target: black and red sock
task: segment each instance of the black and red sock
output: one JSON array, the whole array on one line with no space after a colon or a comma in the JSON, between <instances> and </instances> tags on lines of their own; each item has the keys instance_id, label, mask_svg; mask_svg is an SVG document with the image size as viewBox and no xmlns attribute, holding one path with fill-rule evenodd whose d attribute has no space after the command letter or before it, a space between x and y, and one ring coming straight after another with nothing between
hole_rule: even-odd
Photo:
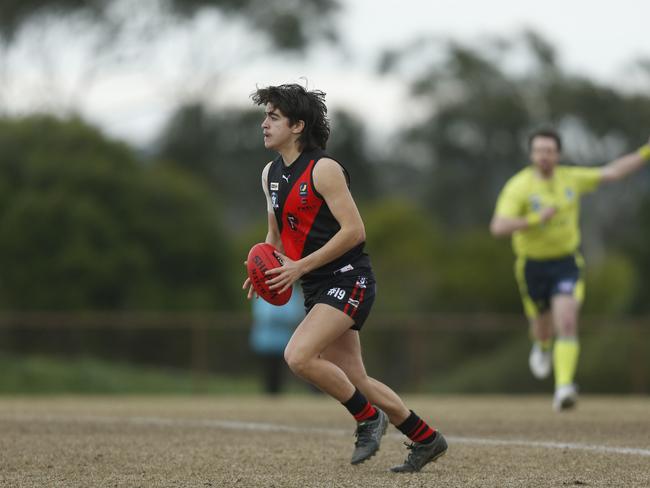
<instances>
[{"instance_id":1,"label":"black and red sock","mask_svg":"<svg viewBox=\"0 0 650 488\"><path fill-rule=\"evenodd\" d=\"M400 431L414 442L425 444L432 442L435 438L436 434L436 430L431 427L412 411L407 419L396 428Z\"/></svg>"},{"instance_id":2,"label":"black and red sock","mask_svg":"<svg viewBox=\"0 0 650 488\"><path fill-rule=\"evenodd\" d=\"M375 408L371 405L367 399L359 390L355 388L355 391L352 397L347 401L342 403L354 417L357 422L361 422L365 420L372 420L376 419L378 414Z\"/></svg>"}]
</instances>

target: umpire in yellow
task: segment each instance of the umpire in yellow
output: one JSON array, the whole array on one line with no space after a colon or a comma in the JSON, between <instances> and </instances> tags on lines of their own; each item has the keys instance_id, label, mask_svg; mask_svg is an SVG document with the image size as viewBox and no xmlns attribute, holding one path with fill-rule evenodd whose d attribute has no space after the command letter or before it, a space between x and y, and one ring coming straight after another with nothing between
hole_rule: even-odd
<instances>
[{"instance_id":1,"label":"umpire in yellow","mask_svg":"<svg viewBox=\"0 0 650 488\"><path fill-rule=\"evenodd\" d=\"M650 158L650 141L638 150L599 167L576 167L560 165L562 143L559 134L555 130L543 129L531 134L528 141L531 164L510 178L499 195L490 229L493 236L511 236L516 259L515 273L526 315L529 319L533 344L529 359L529 365L534 376L541 379L547 377L553 368L555 376L555 392L552 406L557 412L575 406L577 395L574 379L579 355L579 345L577 333L579 310L584 297L583 262L578 250L580 245L579 216L581 195L596 190L600 184L619 180L643 167Z\"/></svg>"}]
</instances>

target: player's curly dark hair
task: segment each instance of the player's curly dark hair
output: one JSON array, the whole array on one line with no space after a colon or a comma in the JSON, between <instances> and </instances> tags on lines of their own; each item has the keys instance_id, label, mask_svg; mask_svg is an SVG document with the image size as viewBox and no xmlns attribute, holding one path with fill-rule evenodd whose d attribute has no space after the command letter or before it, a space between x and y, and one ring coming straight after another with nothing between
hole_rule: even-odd
<instances>
[{"instance_id":1,"label":"player's curly dark hair","mask_svg":"<svg viewBox=\"0 0 650 488\"><path fill-rule=\"evenodd\" d=\"M309 91L299 84L285 84L277 86L270 86L258 89L250 96L256 105L264 105L269 103L279 110L288 118L291 126L301 120L305 123L304 129L298 139L301 150L309 150L317 148L325 149L330 135L330 126L325 103L325 93L318 90Z\"/></svg>"},{"instance_id":2,"label":"player's curly dark hair","mask_svg":"<svg viewBox=\"0 0 650 488\"><path fill-rule=\"evenodd\" d=\"M543 127L533 131L528 138L528 147L529 153L532 149L532 145L533 141L536 137L541 137L550 138L554 140L556 144L558 151L561 152L562 150L562 142L561 137L558 132L554 129L549 127Z\"/></svg>"}]
</instances>

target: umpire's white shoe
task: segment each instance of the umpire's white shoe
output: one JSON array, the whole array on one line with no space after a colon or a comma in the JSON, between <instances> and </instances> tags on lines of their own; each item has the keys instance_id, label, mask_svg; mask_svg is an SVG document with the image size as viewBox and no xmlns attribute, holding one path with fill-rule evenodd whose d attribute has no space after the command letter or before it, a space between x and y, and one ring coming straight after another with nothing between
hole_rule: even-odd
<instances>
[{"instance_id":1,"label":"umpire's white shoe","mask_svg":"<svg viewBox=\"0 0 650 488\"><path fill-rule=\"evenodd\" d=\"M552 358L551 349L544 350L540 347L539 343L535 342L532 347L529 357L529 367L534 377L538 379L544 379L549 376L551 372Z\"/></svg>"},{"instance_id":2,"label":"umpire's white shoe","mask_svg":"<svg viewBox=\"0 0 650 488\"><path fill-rule=\"evenodd\" d=\"M557 387L556 388L553 401L553 408L556 412L565 411L574 408L576 404L577 400L577 390L575 384L569 384Z\"/></svg>"}]
</instances>

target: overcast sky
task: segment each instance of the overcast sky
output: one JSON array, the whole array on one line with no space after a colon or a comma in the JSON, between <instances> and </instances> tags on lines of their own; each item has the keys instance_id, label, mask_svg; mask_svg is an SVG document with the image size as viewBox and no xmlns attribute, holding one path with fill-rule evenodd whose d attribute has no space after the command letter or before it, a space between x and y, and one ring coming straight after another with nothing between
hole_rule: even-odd
<instances>
[{"instance_id":1,"label":"overcast sky","mask_svg":"<svg viewBox=\"0 0 650 488\"><path fill-rule=\"evenodd\" d=\"M347 14L344 18L344 32L362 52L371 53L379 47L387 47L406 40L419 33L437 33L470 40L485 34L507 34L528 26L543 34L561 50L561 56L567 65L606 78L611 78L621 66L634 57L645 56L650 58L650 2L643 0L622 0L603 2L583 0L547 0L535 2L516 0L493 0L486 2L471 0L390 0L379 2L368 0L344 0Z\"/></svg>"},{"instance_id":2,"label":"overcast sky","mask_svg":"<svg viewBox=\"0 0 650 488\"><path fill-rule=\"evenodd\" d=\"M345 54L317 49L307 60L288 57L279 63L253 53L254 62L242 64L225 62L214 104L246 105L255 86L309 79L309 86L327 91L329 107L345 106L364 116L370 130L390 132L391 126L402 122L395 116L404 102L408 86L397 77L380 78L376 74L376 63L381 52L388 48L401 46L420 36L450 37L475 47L485 37L499 35L510 39L527 27L538 32L557 48L562 67L570 71L582 73L609 83L639 87L630 77L632 61L641 58L650 59L650 1L618 0L614 3L579 0L545 0L541 2L494 0L487 2L459 0L340 0L344 8L337 19ZM146 75L149 69L146 65L137 65L132 72L122 72L117 76L104 71L81 103L84 114L101 125L111 134L141 145L146 144L156 134L176 101L167 93L148 84ZM224 57L235 54L246 44L245 30L223 24L216 28L214 22L195 22L195 37L206 50L204 63L222 63ZM186 78L191 86L192 69L172 67L175 60L186 57L183 53L168 55L174 50L171 46L164 49L165 56L147 61L166 64L164 70L175 80ZM216 31L238 49L223 51L223 42L217 44L210 42L210 36ZM20 84L15 99L26 92L24 84ZM262 50L264 46L253 46L249 51ZM71 59L73 51L68 50L65 57Z\"/></svg>"},{"instance_id":3,"label":"overcast sky","mask_svg":"<svg viewBox=\"0 0 650 488\"><path fill-rule=\"evenodd\" d=\"M608 8L586 0L546 0L542 2L528 2L512 0L494 0L487 2L468 0L391 0L379 2L375 0L343 0L344 10L340 18L340 30L348 55L345 59L323 56L313 57L305 62L265 64L256 63L232 74L223 94L223 101L245 100L257 82L262 85L296 80L302 76L307 77L311 85L327 92L330 105L351 108L364 115L371 129L390 133L391 124L401 123L398 113L406 96L407 84L396 78L380 78L374 73L379 53L388 48L401 46L420 36L451 37L475 46L484 38L497 35L511 37L529 27L541 34L557 48L561 65L569 71L582 73L605 82L638 87L629 77L633 61L643 57L650 58L650 2L639 0L618 0L612 9L612 2L602 2Z\"/></svg>"}]
</instances>

